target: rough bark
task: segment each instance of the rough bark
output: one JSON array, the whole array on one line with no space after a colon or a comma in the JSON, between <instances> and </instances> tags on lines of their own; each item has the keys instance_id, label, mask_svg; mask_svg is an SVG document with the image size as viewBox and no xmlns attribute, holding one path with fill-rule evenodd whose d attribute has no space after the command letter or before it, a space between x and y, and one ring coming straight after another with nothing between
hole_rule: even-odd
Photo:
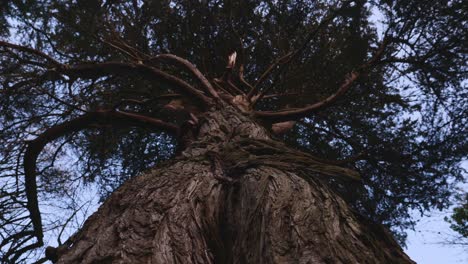
<instances>
[{"instance_id":1,"label":"rough bark","mask_svg":"<svg viewBox=\"0 0 468 264\"><path fill-rule=\"evenodd\" d=\"M296 151L271 138L269 132L246 116L228 107L222 110L212 111L201 120L195 140L173 160L132 179L119 188L86 223L83 229L70 239L70 243L49 254L57 254L58 263L413 263L383 228L366 222L354 214L347 204L320 179L328 177L357 178L353 171L320 162L307 154Z\"/></svg>"}]
</instances>

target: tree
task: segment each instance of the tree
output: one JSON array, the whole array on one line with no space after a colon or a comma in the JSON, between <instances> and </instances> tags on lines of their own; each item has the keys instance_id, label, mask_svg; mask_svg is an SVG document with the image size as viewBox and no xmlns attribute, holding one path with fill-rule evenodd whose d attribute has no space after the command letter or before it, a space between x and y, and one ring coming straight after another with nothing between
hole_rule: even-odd
<instances>
[{"instance_id":1,"label":"tree","mask_svg":"<svg viewBox=\"0 0 468 264\"><path fill-rule=\"evenodd\" d=\"M453 208L453 213L448 217L444 217L444 220L450 224L450 228L454 231L459 233L455 236L447 238L446 244L453 245L468 245L468 194L464 193L456 196L457 201L459 205Z\"/></svg>"},{"instance_id":2,"label":"tree","mask_svg":"<svg viewBox=\"0 0 468 264\"><path fill-rule=\"evenodd\" d=\"M421 213L432 208L445 208L450 200L452 187L464 177L459 163L466 157L467 143L466 41L466 4L462 1L220 1L13 1L5 1L1 15L3 39L0 43L1 118L2 124L0 162L1 189L0 246L3 262L26 262L33 249L43 246L44 231L66 228L71 217L56 223L40 212L47 202L64 201L72 218L84 207L75 200L80 184L99 184L104 204L80 230L57 248L47 248L45 258L62 263L109 263L114 262L193 263L289 263L294 262L335 263L412 263L386 228L391 228L400 242L404 242L404 229L414 224L408 212L417 208ZM69 170L62 169L56 163L68 163Z\"/></svg>"}]
</instances>

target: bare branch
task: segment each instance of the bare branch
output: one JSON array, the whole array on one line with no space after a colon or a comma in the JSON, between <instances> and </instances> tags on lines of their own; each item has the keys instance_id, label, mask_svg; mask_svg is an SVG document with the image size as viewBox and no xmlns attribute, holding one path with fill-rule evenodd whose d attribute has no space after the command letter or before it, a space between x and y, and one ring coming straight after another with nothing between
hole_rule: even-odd
<instances>
[{"instance_id":1,"label":"bare branch","mask_svg":"<svg viewBox=\"0 0 468 264\"><path fill-rule=\"evenodd\" d=\"M230 89L234 91L238 94L244 94L244 92L234 84L231 80L227 80L227 82L226 83L229 88L232 88Z\"/></svg>"},{"instance_id":2,"label":"bare branch","mask_svg":"<svg viewBox=\"0 0 468 264\"><path fill-rule=\"evenodd\" d=\"M216 78L214 78L213 81L214 84L218 90L224 92L220 94L230 99L235 95L230 89L226 89L220 84L223 84L223 81Z\"/></svg>"},{"instance_id":3,"label":"bare branch","mask_svg":"<svg viewBox=\"0 0 468 264\"><path fill-rule=\"evenodd\" d=\"M112 62L94 63L86 63L74 65L61 65L61 67L51 70L51 72L56 72L74 77L87 78L95 78L107 75L138 73L148 76L150 78L154 78L171 85L173 85L181 92L187 95L193 96L205 105L211 105L212 103L210 98L206 96L202 92L178 77L176 77L161 70L144 64L119 62Z\"/></svg>"},{"instance_id":4,"label":"bare branch","mask_svg":"<svg viewBox=\"0 0 468 264\"><path fill-rule=\"evenodd\" d=\"M0 46L2 47L6 47L25 52L35 55L47 60L50 63L56 66L60 66L62 64L50 56L38 50L24 46L19 45L3 41L0 41Z\"/></svg>"},{"instance_id":5,"label":"bare branch","mask_svg":"<svg viewBox=\"0 0 468 264\"><path fill-rule=\"evenodd\" d=\"M356 72L352 72L346 79L344 83L340 87L336 93L331 95L324 100L308 106L303 108L290 109L277 111L256 111L255 116L263 119L267 119L276 122L281 122L285 121L294 120L305 117L310 114L331 105L333 103L350 88L354 81L358 78L359 74Z\"/></svg>"},{"instance_id":6,"label":"bare branch","mask_svg":"<svg viewBox=\"0 0 468 264\"><path fill-rule=\"evenodd\" d=\"M116 44L114 44L111 40L101 39L97 38L103 43L106 44L115 49L126 55L131 58L137 61L141 59L136 55L132 53L134 52L130 52Z\"/></svg>"},{"instance_id":7,"label":"bare branch","mask_svg":"<svg viewBox=\"0 0 468 264\"><path fill-rule=\"evenodd\" d=\"M22 23L23 22L30 27L35 31L39 33L44 36L47 42L50 46L51 47L53 52L63 57L70 58L68 59L73 59L73 57L58 50L58 48L54 45L52 40L48 33L45 31L37 27L32 23L26 19L22 19Z\"/></svg>"},{"instance_id":8,"label":"bare branch","mask_svg":"<svg viewBox=\"0 0 468 264\"><path fill-rule=\"evenodd\" d=\"M189 61L172 54L161 54L147 60L149 61L160 60L158 59L168 60L182 66L191 72L202 84L206 90L208 92L215 98L219 98L218 94L211 84L203 74L190 62Z\"/></svg>"},{"instance_id":9,"label":"bare branch","mask_svg":"<svg viewBox=\"0 0 468 264\"><path fill-rule=\"evenodd\" d=\"M153 129L161 129L175 134L179 134L179 128L172 124L154 118L132 113L119 112L111 110L99 110L99 111L87 113L79 117L48 129L35 139L28 143L24 156L25 186L27 201L27 207L30 213L35 235L38 239L38 243L42 245L43 241L43 233L37 195L36 169L37 157L48 142L52 141L66 134L91 127L96 124L108 124L116 126L132 126L145 127Z\"/></svg>"},{"instance_id":10,"label":"bare branch","mask_svg":"<svg viewBox=\"0 0 468 264\"><path fill-rule=\"evenodd\" d=\"M38 50L31 48L2 41L0 41L0 47L5 47L14 49L36 55L45 59L55 67L47 70L44 75L54 79L59 78L59 74L64 74L76 78L95 78L107 75L138 73L146 75L150 77L174 86L187 95L193 96L207 106L212 104L211 99L203 94L202 92L181 79L159 69L140 63L130 63L113 61L100 63L83 63L72 65L63 64L57 61L48 55ZM190 68L202 82L205 86L208 85L207 90L216 94L210 83L204 77L191 63L174 55L167 54L163 56L169 57Z\"/></svg>"},{"instance_id":11,"label":"bare branch","mask_svg":"<svg viewBox=\"0 0 468 264\"><path fill-rule=\"evenodd\" d=\"M281 57L268 67L265 71L259 78L253 88L248 94L248 99L251 99L257 91L259 85L270 75L272 71L279 67L278 71L281 70L287 65L301 54L306 48L310 41L319 33L321 29L333 20L338 15L338 11L348 6L352 1L349 0L344 2L340 8L336 10L335 9L331 10L329 14L315 27L308 33L306 37L301 46L293 51L286 54ZM257 98L253 104L254 105L256 101L260 100L266 93L264 90Z\"/></svg>"},{"instance_id":12,"label":"bare branch","mask_svg":"<svg viewBox=\"0 0 468 264\"><path fill-rule=\"evenodd\" d=\"M382 57L389 40L385 37L377 51L374 55L369 61L364 64L360 66L349 74L336 92L325 99L321 101L311 105L301 108L289 109L277 111L256 111L254 116L274 122L280 122L294 120L299 119L305 117L310 114L318 111L330 106L339 98L349 90L357 79L365 72L377 63Z\"/></svg>"},{"instance_id":13,"label":"bare branch","mask_svg":"<svg viewBox=\"0 0 468 264\"><path fill-rule=\"evenodd\" d=\"M150 56L129 45L116 29L114 25L109 18L108 14L104 14L105 19L103 23L105 24L104 28L108 30L109 36L106 37L106 39L102 39L97 35L95 35L96 39L109 45L137 61L141 61L143 57L144 58L148 58Z\"/></svg>"},{"instance_id":14,"label":"bare branch","mask_svg":"<svg viewBox=\"0 0 468 264\"><path fill-rule=\"evenodd\" d=\"M82 112L87 112L87 111L82 109L78 106L74 105L63 100L53 94L45 89L38 87L33 88L49 96L50 97L54 100L72 109Z\"/></svg>"},{"instance_id":15,"label":"bare branch","mask_svg":"<svg viewBox=\"0 0 468 264\"><path fill-rule=\"evenodd\" d=\"M289 52L281 57L268 67L263 74L262 74L249 92L247 96L250 99L257 91L258 87L269 75L275 68L281 64L288 62L293 54L293 52Z\"/></svg>"},{"instance_id":16,"label":"bare branch","mask_svg":"<svg viewBox=\"0 0 468 264\"><path fill-rule=\"evenodd\" d=\"M252 91L250 90L254 89L252 85L248 82L245 80L244 75L244 66L242 63L239 67L238 78L242 85L244 85L247 90ZM242 90L242 94L246 94L243 92Z\"/></svg>"}]
</instances>

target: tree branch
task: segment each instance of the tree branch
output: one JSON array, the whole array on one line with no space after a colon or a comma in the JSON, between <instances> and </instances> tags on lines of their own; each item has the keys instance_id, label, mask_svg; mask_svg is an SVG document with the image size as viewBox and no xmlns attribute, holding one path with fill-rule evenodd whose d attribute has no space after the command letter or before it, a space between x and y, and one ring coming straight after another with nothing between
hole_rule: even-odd
<instances>
[{"instance_id":1,"label":"tree branch","mask_svg":"<svg viewBox=\"0 0 468 264\"><path fill-rule=\"evenodd\" d=\"M382 56L388 43L388 38L385 37L377 51L371 59L367 62L360 66L349 74L336 92L325 99L321 101L311 105L302 108L288 109L276 111L257 111L253 113L256 117L274 122L281 122L285 121L296 120L305 117L310 114L318 111L330 106L339 98L349 90L357 79L365 72L374 65L378 63Z\"/></svg>"},{"instance_id":2,"label":"tree branch","mask_svg":"<svg viewBox=\"0 0 468 264\"><path fill-rule=\"evenodd\" d=\"M161 54L156 56L149 59L148 61L152 61L161 59L170 61L182 66L191 72L202 84L206 90L208 92L215 98L219 99L219 95L218 94L211 84L203 74L190 62L189 61L172 54Z\"/></svg>"},{"instance_id":3,"label":"tree branch","mask_svg":"<svg viewBox=\"0 0 468 264\"><path fill-rule=\"evenodd\" d=\"M249 92L247 97L250 99L257 93L258 87L271 73L275 69L279 66L281 71L281 66L283 67L287 65L294 59L302 53L302 52L307 46L312 39L318 34L321 29L335 18L337 17L338 11L349 5L352 1L348 0L343 3L341 7L337 10L331 10L329 14L314 28L308 33L306 37L301 46L293 51L286 54L281 57L268 67L265 71L259 78L253 87ZM259 95L253 104L260 99L265 95L266 91Z\"/></svg>"},{"instance_id":4,"label":"tree branch","mask_svg":"<svg viewBox=\"0 0 468 264\"><path fill-rule=\"evenodd\" d=\"M238 77L241 84L245 86L246 89L250 91L250 90L254 89L252 85L248 82L245 80L244 75L244 66L242 63L239 67ZM245 92L243 90L241 94L245 94Z\"/></svg>"},{"instance_id":5,"label":"tree branch","mask_svg":"<svg viewBox=\"0 0 468 264\"><path fill-rule=\"evenodd\" d=\"M259 86L268 76L275 68L281 64L286 63L289 61L293 54L293 52L290 52L281 57L268 67L265 71L259 78L255 84L253 86L246 97L250 100L257 91Z\"/></svg>"},{"instance_id":6,"label":"tree branch","mask_svg":"<svg viewBox=\"0 0 468 264\"><path fill-rule=\"evenodd\" d=\"M128 75L129 73L136 72L155 78L170 85L174 85L182 92L189 96L193 96L206 106L212 105L211 99L203 94L202 92L181 79L168 73L154 67L140 63L134 63L118 62L114 61L98 63L83 63L72 65L63 64L57 61L48 55L38 50L31 48L2 41L0 41L0 47L6 47L30 53L45 59L55 67L48 69L43 76L52 76L57 79L57 73L67 75L76 78L97 78L105 75L124 74ZM193 73L201 80L204 86L209 85L207 89L215 92L210 83L204 77L191 63L174 55L166 54L164 56L169 57L173 60L177 60L180 64L190 68Z\"/></svg>"},{"instance_id":7,"label":"tree branch","mask_svg":"<svg viewBox=\"0 0 468 264\"><path fill-rule=\"evenodd\" d=\"M25 186L27 201L27 207L30 213L35 235L38 239L38 243L42 245L43 241L43 233L37 195L36 169L37 157L48 142L52 141L66 134L88 128L96 124L109 124L117 126L132 126L145 127L153 129L161 129L175 134L179 134L179 128L172 124L154 118L132 113L119 112L111 110L100 110L95 112L90 112L72 120L63 123L50 128L45 131L34 140L28 142L24 157Z\"/></svg>"},{"instance_id":8,"label":"tree branch","mask_svg":"<svg viewBox=\"0 0 468 264\"><path fill-rule=\"evenodd\" d=\"M321 101L303 108L299 108L276 111L256 111L255 116L260 118L269 120L273 122L280 122L294 120L299 119L305 117L310 114L329 106L333 103L350 88L353 83L359 76L358 72L353 71L346 79L344 83L340 87L336 93L331 95L324 100Z\"/></svg>"},{"instance_id":9,"label":"tree branch","mask_svg":"<svg viewBox=\"0 0 468 264\"><path fill-rule=\"evenodd\" d=\"M51 70L74 77L87 78L97 78L105 75L118 74L126 74L138 72L151 78L155 78L170 85L174 85L181 92L187 95L193 96L206 106L212 105L211 99L203 94L204 93L181 79L156 68L147 65L134 63L115 62L94 63L86 63L74 65L62 65L62 67Z\"/></svg>"},{"instance_id":10,"label":"tree branch","mask_svg":"<svg viewBox=\"0 0 468 264\"><path fill-rule=\"evenodd\" d=\"M3 41L0 41L0 46L2 47L6 47L25 52L32 54L33 54L47 60L47 61L56 66L60 66L62 64L50 56L38 50L24 46L19 45Z\"/></svg>"}]
</instances>

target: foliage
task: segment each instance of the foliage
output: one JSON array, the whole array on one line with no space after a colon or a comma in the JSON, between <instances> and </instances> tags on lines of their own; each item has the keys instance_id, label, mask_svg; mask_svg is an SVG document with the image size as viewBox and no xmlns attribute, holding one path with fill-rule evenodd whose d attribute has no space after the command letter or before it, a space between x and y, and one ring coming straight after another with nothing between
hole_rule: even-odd
<instances>
[{"instance_id":1,"label":"foliage","mask_svg":"<svg viewBox=\"0 0 468 264\"><path fill-rule=\"evenodd\" d=\"M352 187L333 181L333 186L358 212L374 221L386 224L404 239L404 230L414 224L408 212L417 208L421 213L434 208L446 208L451 197L453 185L462 180L464 172L460 165L467 155L468 96L466 86L467 65L466 46L468 34L466 1L434 1L361 0L355 1L262 1L258 0L230 1L205 0L195 1L71 1L53 0L43 1L11 0L2 5L0 59L0 122L2 130L0 152L0 197L2 240L8 241L7 236L22 233L29 242L35 238L28 233L32 224L28 217L24 183L23 159L28 142L50 128L92 111L115 108L182 125L188 114L168 110L167 106L176 99L190 101L194 96L186 96L169 83L148 78L134 67L110 73L100 67L91 73L81 72L68 73L57 65L95 65L106 62L120 62L157 68L182 79L199 89L202 85L193 75L164 60L152 60L157 54L170 53L189 60L211 81L225 72L227 56L236 50L240 62L233 71L244 74L245 81L257 85L263 96L254 106L257 112L306 107L335 93L352 72L363 72L347 92L321 111L305 113L293 129L281 137L292 146L331 160L349 160L346 165L358 169L363 177L362 183ZM125 180L171 157L176 150L177 138L158 130L132 127L118 128L95 124L85 129L61 137L48 144L38 159L38 191L42 205L57 195L66 199L87 184L99 184L103 199ZM49 55L53 60L36 53L6 45L7 41L30 47ZM385 51L377 62L363 67L378 51L385 39ZM0 243L3 254L17 251L23 247ZM239 77L233 84L244 89L250 89ZM274 68L260 83L259 78L271 64ZM58 225L46 218L43 223L49 230ZM73 212L81 205L68 208ZM58 169L66 163L66 170Z\"/></svg>"},{"instance_id":2,"label":"foliage","mask_svg":"<svg viewBox=\"0 0 468 264\"><path fill-rule=\"evenodd\" d=\"M468 239L468 194L465 193L464 200L462 196L458 197L460 205L453 209L453 213L450 217L446 217L443 219L450 224L450 228L454 230L455 232L459 233L461 237L456 240L454 240L450 243L456 244L460 244L465 245L467 244L466 240Z\"/></svg>"}]
</instances>

